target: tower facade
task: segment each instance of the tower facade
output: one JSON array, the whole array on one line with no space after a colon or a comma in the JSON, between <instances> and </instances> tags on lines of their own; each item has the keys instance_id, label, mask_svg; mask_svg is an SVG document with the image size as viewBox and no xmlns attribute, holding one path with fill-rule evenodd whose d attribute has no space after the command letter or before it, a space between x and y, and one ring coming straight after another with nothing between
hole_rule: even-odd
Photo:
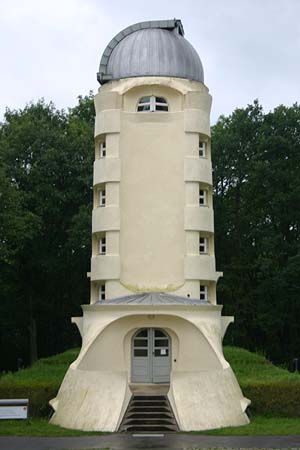
<instances>
[{"instance_id":1,"label":"tower facade","mask_svg":"<svg viewBox=\"0 0 300 450\"><path fill-rule=\"evenodd\" d=\"M198 54L185 38L181 20L140 22L125 29L110 42L102 56L98 77L101 87L95 97L96 117L95 128L94 197L92 228L91 291L90 305L83 306L83 317L72 319L78 325L83 341L80 354L67 373L57 397L51 402L55 412L52 422L74 428L115 431L119 428L128 404L136 391L147 393L150 385L152 390L164 388L180 430L204 429L249 423L245 411L249 401L243 397L233 373L222 352L222 338L232 317L221 317L221 309L216 300L216 283L221 274L215 269L210 124L211 97L204 83L203 68Z\"/></svg>"},{"instance_id":2,"label":"tower facade","mask_svg":"<svg viewBox=\"0 0 300 450\"><path fill-rule=\"evenodd\" d=\"M215 270L210 131L210 116L211 98L203 81L203 70L199 56L184 38L181 21L162 21L148 24L141 24L138 31L133 27L129 27L127 35L119 42L115 37L102 57L98 78L103 85L95 98L96 114L95 143L93 232L93 252L91 264L91 303L142 292L169 292L186 297L207 300L212 304L216 304L216 282L220 274Z\"/></svg>"}]
</instances>

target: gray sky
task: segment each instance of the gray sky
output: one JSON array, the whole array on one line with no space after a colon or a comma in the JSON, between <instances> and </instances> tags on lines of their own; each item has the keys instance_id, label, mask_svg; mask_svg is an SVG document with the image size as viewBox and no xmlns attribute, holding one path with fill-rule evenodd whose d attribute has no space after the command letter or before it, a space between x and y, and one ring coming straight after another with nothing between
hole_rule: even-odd
<instances>
[{"instance_id":1,"label":"gray sky","mask_svg":"<svg viewBox=\"0 0 300 450\"><path fill-rule=\"evenodd\" d=\"M300 0L170 0L150 0L146 1L128 0L0 0L0 50L1 54L0 97L0 121L6 108L23 108L25 104L43 97L48 101L52 100L58 108L66 108L76 104L78 95L85 95L92 89L95 93L98 88L96 77L101 56L108 42L123 28L139 21L178 18L182 20L186 37L199 53L204 67L205 81L213 97L212 123L222 114L228 115L237 107L244 107L258 97L266 112L280 104L291 105L299 100L300 92Z\"/></svg>"}]
</instances>

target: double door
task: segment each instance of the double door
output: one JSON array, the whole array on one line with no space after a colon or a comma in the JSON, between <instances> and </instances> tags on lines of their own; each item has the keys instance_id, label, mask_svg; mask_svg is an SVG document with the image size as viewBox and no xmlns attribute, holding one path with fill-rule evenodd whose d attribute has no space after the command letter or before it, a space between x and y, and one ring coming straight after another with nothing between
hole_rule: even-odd
<instances>
[{"instance_id":1,"label":"double door","mask_svg":"<svg viewBox=\"0 0 300 450\"><path fill-rule=\"evenodd\" d=\"M171 361L170 356L170 338L164 330L153 328L146 328L138 331L134 336L132 342L132 357L131 380L132 382L141 383L169 383L170 379L170 365Z\"/></svg>"}]
</instances>

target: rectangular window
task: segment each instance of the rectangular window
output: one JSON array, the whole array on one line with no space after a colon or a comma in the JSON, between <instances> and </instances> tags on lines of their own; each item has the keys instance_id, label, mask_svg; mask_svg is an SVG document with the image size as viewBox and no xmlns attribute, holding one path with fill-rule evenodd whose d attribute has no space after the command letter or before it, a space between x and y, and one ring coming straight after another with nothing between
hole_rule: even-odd
<instances>
[{"instance_id":1,"label":"rectangular window","mask_svg":"<svg viewBox=\"0 0 300 450\"><path fill-rule=\"evenodd\" d=\"M202 206L207 206L207 190L204 189L200 189L199 192L199 205Z\"/></svg>"},{"instance_id":2,"label":"rectangular window","mask_svg":"<svg viewBox=\"0 0 300 450\"><path fill-rule=\"evenodd\" d=\"M106 192L105 188L99 191L99 205L100 207L104 207L106 204Z\"/></svg>"},{"instance_id":3,"label":"rectangular window","mask_svg":"<svg viewBox=\"0 0 300 450\"><path fill-rule=\"evenodd\" d=\"M199 241L199 253L202 254L207 254L208 252L208 239L200 236Z\"/></svg>"},{"instance_id":4,"label":"rectangular window","mask_svg":"<svg viewBox=\"0 0 300 450\"><path fill-rule=\"evenodd\" d=\"M106 239L105 237L101 237L99 240L99 254L105 255L106 253Z\"/></svg>"},{"instance_id":5,"label":"rectangular window","mask_svg":"<svg viewBox=\"0 0 300 450\"><path fill-rule=\"evenodd\" d=\"M101 300L105 300L106 296L105 288L105 284L101 284L99 288L99 299Z\"/></svg>"},{"instance_id":6,"label":"rectangular window","mask_svg":"<svg viewBox=\"0 0 300 450\"><path fill-rule=\"evenodd\" d=\"M207 142L199 140L199 157L204 158L206 157L206 143Z\"/></svg>"},{"instance_id":7,"label":"rectangular window","mask_svg":"<svg viewBox=\"0 0 300 450\"><path fill-rule=\"evenodd\" d=\"M105 158L106 156L106 142L104 141L100 143L99 148L99 154L100 158Z\"/></svg>"},{"instance_id":8,"label":"rectangular window","mask_svg":"<svg viewBox=\"0 0 300 450\"><path fill-rule=\"evenodd\" d=\"M208 301L208 286L206 285L200 285L200 300L204 301Z\"/></svg>"}]
</instances>

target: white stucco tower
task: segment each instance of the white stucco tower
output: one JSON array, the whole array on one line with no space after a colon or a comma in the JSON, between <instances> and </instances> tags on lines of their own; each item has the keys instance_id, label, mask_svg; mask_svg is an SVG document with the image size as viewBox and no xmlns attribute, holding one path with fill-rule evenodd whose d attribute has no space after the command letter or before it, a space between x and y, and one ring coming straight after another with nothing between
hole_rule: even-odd
<instances>
[{"instance_id":1,"label":"white stucco tower","mask_svg":"<svg viewBox=\"0 0 300 450\"><path fill-rule=\"evenodd\" d=\"M210 124L211 97L204 83L203 68L198 54L185 38L180 19L138 23L123 30L109 43L102 57L98 77L101 87L95 97L96 114L95 133L94 200L92 228L91 289L90 305L83 305L83 317L74 319L82 335L82 348L78 358L70 367L57 396L51 403L55 411L52 421L64 426L89 430L118 431L134 395L166 394L179 430L197 430L249 423L245 411L249 401L244 398L233 373L222 352L222 338L233 317L221 317L221 309L216 300L216 283L221 274L215 269Z\"/></svg>"}]
</instances>

